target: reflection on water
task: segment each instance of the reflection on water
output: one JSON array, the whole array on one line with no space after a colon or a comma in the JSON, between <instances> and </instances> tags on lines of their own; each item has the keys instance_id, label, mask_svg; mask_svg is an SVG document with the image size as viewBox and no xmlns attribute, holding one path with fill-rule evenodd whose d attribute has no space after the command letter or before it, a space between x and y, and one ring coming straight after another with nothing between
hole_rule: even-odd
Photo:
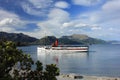
<instances>
[{"instance_id":1,"label":"reflection on water","mask_svg":"<svg viewBox=\"0 0 120 80\"><path fill-rule=\"evenodd\" d=\"M18 48L23 50L23 52L30 54L34 61L39 60L44 63L42 64L45 66L47 64L55 63L60 69L61 73L72 73L88 75L105 76L111 76L116 77L114 76L120 77L120 45L113 45L107 44L109 45L90 45L89 50L90 50L89 53L83 53L85 52L81 53L82 52L75 53L77 52L71 53L43 53L37 52L37 47L39 46L32 46L18 47Z\"/></svg>"},{"instance_id":2,"label":"reflection on water","mask_svg":"<svg viewBox=\"0 0 120 80\"><path fill-rule=\"evenodd\" d=\"M82 64L83 66L83 61L86 61L84 62L88 61L88 59L89 53L85 52L81 52L67 53L62 52L64 53L39 53L41 52L37 53L37 57L39 61L40 59L41 63L42 61L44 66L47 64L53 64L51 63L58 64L56 65L60 68L61 74L62 72L65 73L70 73L68 72L72 73L71 70L72 72L74 68L75 69L81 66L79 65Z\"/></svg>"}]
</instances>

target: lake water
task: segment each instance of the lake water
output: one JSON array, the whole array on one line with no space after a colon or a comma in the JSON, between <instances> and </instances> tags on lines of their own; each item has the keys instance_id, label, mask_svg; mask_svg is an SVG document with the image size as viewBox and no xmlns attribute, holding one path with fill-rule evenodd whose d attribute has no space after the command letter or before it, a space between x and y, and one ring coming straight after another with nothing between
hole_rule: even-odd
<instances>
[{"instance_id":1,"label":"lake water","mask_svg":"<svg viewBox=\"0 0 120 80\"><path fill-rule=\"evenodd\" d=\"M88 75L103 76L120 77L120 45L106 44L108 45L91 45L89 48L90 51L87 53L84 52L80 53L81 52L73 53L48 53L50 54L46 53L45 54L43 53L37 53L37 46L32 46L20 47L18 48L22 49L25 53L30 54L34 61L41 60L39 61L43 62L43 65L54 63L60 68L60 72L63 73L73 73L85 75Z\"/></svg>"}]
</instances>

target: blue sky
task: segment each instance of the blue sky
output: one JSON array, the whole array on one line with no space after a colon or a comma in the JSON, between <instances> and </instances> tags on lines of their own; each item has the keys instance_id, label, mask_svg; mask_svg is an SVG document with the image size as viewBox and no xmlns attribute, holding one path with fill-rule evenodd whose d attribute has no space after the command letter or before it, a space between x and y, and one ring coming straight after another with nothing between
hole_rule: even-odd
<instances>
[{"instance_id":1,"label":"blue sky","mask_svg":"<svg viewBox=\"0 0 120 80\"><path fill-rule=\"evenodd\" d=\"M0 0L0 31L3 31L11 33L22 33L38 38L40 38L46 35L53 35L57 37L63 36L64 35L81 34L85 34L92 37L107 40L120 40L120 4L120 0Z\"/></svg>"}]
</instances>

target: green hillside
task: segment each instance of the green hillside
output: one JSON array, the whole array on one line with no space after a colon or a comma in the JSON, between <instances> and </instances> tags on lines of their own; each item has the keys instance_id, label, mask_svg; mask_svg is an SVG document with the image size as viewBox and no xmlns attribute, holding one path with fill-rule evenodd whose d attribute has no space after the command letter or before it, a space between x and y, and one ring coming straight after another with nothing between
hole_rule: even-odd
<instances>
[{"instance_id":1,"label":"green hillside","mask_svg":"<svg viewBox=\"0 0 120 80\"><path fill-rule=\"evenodd\" d=\"M56 36L46 36L40 39L39 39L32 37L29 36L22 33L12 33L0 32L0 40L7 40L17 42L15 43L19 46L24 45L34 44L39 45L50 45L57 39L59 40L59 44L61 45L65 44L63 45L83 45L98 44L102 44L107 43L107 42L103 40L90 37L84 34L75 34L68 36L63 36L59 38L54 37Z\"/></svg>"},{"instance_id":2,"label":"green hillside","mask_svg":"<svg viewBox=\"0 0 120 80\"><path fill-rule=\"evenodd\" d=\"M84 45L97 44L101 44L108 43L106 41L99 39L89 37L86 35L79 34L81 35L77 34L73 34L75 35L67 36L63 36L59 38L54 37L56 36L47 36L40 39L33 43L37 44L46 45L44 44L50 45L57 39L59 40L59 44L61 45L65 44L63 45Z\"/></svg>"},{"instance_id":3,"label":"green hillside","mask_svg":"<svg viewBox=\"0 0 120 80\"><path fill-rule=\"evenodd\" d=\"M31 37L22 33L10 33L4 32L0 32L0 40L3 40L17 42L15 43L19 46L26 45L28 45L32 42L34 42L38 40L39 39L37 39L33 37Z\"/></svg>"}]
</instances>

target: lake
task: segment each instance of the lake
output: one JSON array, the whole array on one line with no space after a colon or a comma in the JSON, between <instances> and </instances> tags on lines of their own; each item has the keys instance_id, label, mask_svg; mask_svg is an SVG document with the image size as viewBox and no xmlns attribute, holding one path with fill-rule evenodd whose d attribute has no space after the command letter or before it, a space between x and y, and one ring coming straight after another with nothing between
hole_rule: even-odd
<instances>
[{"instance_id":1,"label":"lake","mask_svg":"<svg viewBox=\"0 0 120 80\"><path fill-rule=\"evenodd\" d=\"M72 73L86 75L103 76L120 77L120 45L114 44L101 44L97 45L90 45L89 47L89 51L88 53L84 52L64 53L37 53L37 46L33 46L19 47L19 49L22 49L24 53L30 54L34 61L40 60L43 64L45 66L47 64L55 63L60 68L60 72L63 73Z\"/></svg>"}]
</instances>

